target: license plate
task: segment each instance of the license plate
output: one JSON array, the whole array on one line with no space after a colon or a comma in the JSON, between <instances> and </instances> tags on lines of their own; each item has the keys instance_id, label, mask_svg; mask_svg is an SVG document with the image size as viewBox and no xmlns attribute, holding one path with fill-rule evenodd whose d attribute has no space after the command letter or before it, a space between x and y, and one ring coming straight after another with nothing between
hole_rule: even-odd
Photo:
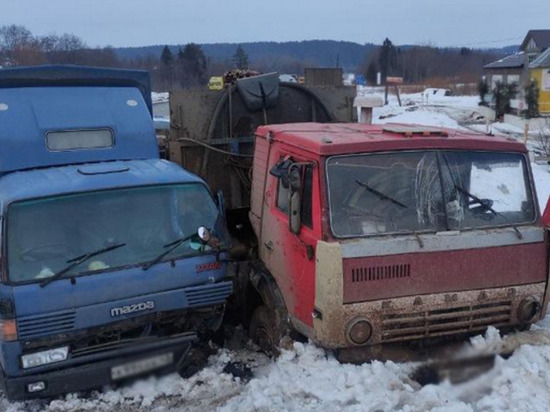
<instances>
[{"instance_id":1,"label":"license plate","mask_svg":"<svg viewBox=\"0 0 550 412\"><path fill-rule=\"evenodd\" d=\"M111 379L116 380L137 375L154 370L173 363L173 353L168 353L144 359L113 367L111 370Z\"/></svg>"}]
</instances>

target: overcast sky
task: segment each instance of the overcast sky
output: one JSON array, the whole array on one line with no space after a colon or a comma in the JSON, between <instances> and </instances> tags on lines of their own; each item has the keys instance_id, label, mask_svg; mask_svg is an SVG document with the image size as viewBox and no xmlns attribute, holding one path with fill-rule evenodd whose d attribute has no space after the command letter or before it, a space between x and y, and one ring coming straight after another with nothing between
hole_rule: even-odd
<instances>
[{"instance_id":1,"label":"overcast sky","mask_svg":"<svg viewBox=\"0 0 550 412\"><path fill-rule=\"evenodd\" d=\"M396 44L429 44L447 46L494 47L520 43L529 29L550 28L550 0L312 0L308 1L292 0L0 0L0 26L10 24L24 25L37 35L71 33L78 35L90 46L134 46L165 44L265 41L283 41L317 39L347 40L362 43L381 43L386 36Z\"/></svg>"}]
</instances>

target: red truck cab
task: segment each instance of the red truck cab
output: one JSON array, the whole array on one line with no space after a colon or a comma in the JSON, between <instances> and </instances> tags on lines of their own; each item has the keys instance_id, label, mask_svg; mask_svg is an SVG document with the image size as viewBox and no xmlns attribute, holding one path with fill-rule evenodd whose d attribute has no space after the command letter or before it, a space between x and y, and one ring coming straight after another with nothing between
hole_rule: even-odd
<instances>
[{"instance_id":1,"label":"red truck cab","mask_svg":"<svg viewBox=\"0 0 550 412\"><path fill-rule=\"evenodd\" d=\"M251 198L250 220L257 239L258 263L250 279L269 276L271 292L261 292L264 309L252 316L251 328L257 331L262 322L275 326L288 320L292 328L326 348L368 347L381 344L408 342L480 333L490 326L504 329L527 326L544 316L548 299L548 235L539 210L526 146L516 140L421 126L299 123L262 126L256 131ZM268 313L279 315L276 320L265 320Z\"/></svg>"}]
</instances>

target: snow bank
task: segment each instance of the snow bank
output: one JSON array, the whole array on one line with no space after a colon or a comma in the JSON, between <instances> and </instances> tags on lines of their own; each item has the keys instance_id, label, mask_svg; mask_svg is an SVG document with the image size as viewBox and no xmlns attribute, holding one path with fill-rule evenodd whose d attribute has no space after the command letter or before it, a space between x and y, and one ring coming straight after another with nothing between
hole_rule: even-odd
<instances>
[{"instance_id":1,"label":"snow bank","mask_svg":"<svg viewBox=\"0 0 550 412\"><path fill-rule=\"evenodd\" d=\"M190 379L182 379L174 374L159 379L151 378L123 388L94 392L85 398L72 394L50 402L36 401L10 404L0 399L0 410L10 412L120 411L139 411L172 412L217 410L221 412L270 411L340 411L349 412L372 411L494 411L498 410L543 411L550 410L550 346L541 343L550 341L550 318L535 326L534 331L518 333L524 344L508 359L497 358L496 366L485 374L465 383L454 385L446 380L440 384L422 386L410 378L416 367L413 363L374 362L360 365L341 364L323 350L312 344L295 343L293 348L284 352L274 364L262 355L248 349L232 351L223 349L210 358L210 365ZM505 341L494 328L490 328L485 335L472 338L472 347L479 351L500 347ZM229 361L245 361L252 367L255 377L247 383L222 371ZM544 336L544 340L537 340L537 334Z\"/></svg>"}]
</instances>

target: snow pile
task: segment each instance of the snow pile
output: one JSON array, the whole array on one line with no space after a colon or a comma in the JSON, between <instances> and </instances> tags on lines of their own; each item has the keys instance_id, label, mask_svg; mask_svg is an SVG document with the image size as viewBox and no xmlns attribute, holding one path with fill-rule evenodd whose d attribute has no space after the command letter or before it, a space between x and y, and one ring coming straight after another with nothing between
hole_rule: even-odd
<instances>
[{"instance_id":1,"label":"snow pile","mask_svg":"<svg viewBox=\"0 0 550 412\"><path fill-rule=\"evenodd\" d=\"M241 393L218 410L223 411L280 411L289 410L316 411L353 410L357 411L372 410L392 410L402 405L402 395L415 393L414 384L408 377L408 373L412 371L412 366L378 362L358 366L341 364L322 350L310 344L294 343L294 350L284 352L276 363L258 371L256 378L252 380Z\"/></svg>"},{"instance_id":2,"label":"snow pile","mask_svg":"<svg viewBox=\"0 0 550 412\"><path fill-rule=\"evenodd\" d=\"M508 360L497 358L496 366L492 370L472 381L453 386L448 380L438 385L421 386L409 377L414 368L413 364L402 364L375 362L358 366L341 364L312 345L295 344L294 351L285 352L277 363L258 372L258 376L249 383L239 395L230 400L218 410L225 412L254 410L259 411L363 411L367 410L392 411L423 411L428 410L441 411L508 410L545 411L550 409L550 347L523 346ZM497 347L502 341L496 329L490 329L485 336L476 338L474 345L485 348Z\"/></svg>"},{"instance_id":3,"label":"snow pile","mask_svg":"<svg viewBox=\"0 0 550 412\"><path fill-rule=\"evenodd\" d=\"M459 129L460 127L457 121L451 119L445 114L437 111L427 110L409 111L405 109L397 113L391 113L383 114L385 108L380 108L380 110L374 109L374 114L380 116L373 122L378 124L395 123L406 123L448 128Z\"/></svg>"},{"instance_id":4,"label":"snow pile","mask_svg":"<svg viewBox=\"0 0 550 412\"><path fill-rule=\"evenodd\" d=\"M402 106L398 105L396 96L392 95L389 96L389 104L382 107L373 109L373 123L377 124L394 123L407 123L466 130L463 126L464 124L481 123L483 118L479 112L477 103L479 99L473 96L446 96L421 93L407 94L401 96Z\"/></svg>"}]
</instances>

